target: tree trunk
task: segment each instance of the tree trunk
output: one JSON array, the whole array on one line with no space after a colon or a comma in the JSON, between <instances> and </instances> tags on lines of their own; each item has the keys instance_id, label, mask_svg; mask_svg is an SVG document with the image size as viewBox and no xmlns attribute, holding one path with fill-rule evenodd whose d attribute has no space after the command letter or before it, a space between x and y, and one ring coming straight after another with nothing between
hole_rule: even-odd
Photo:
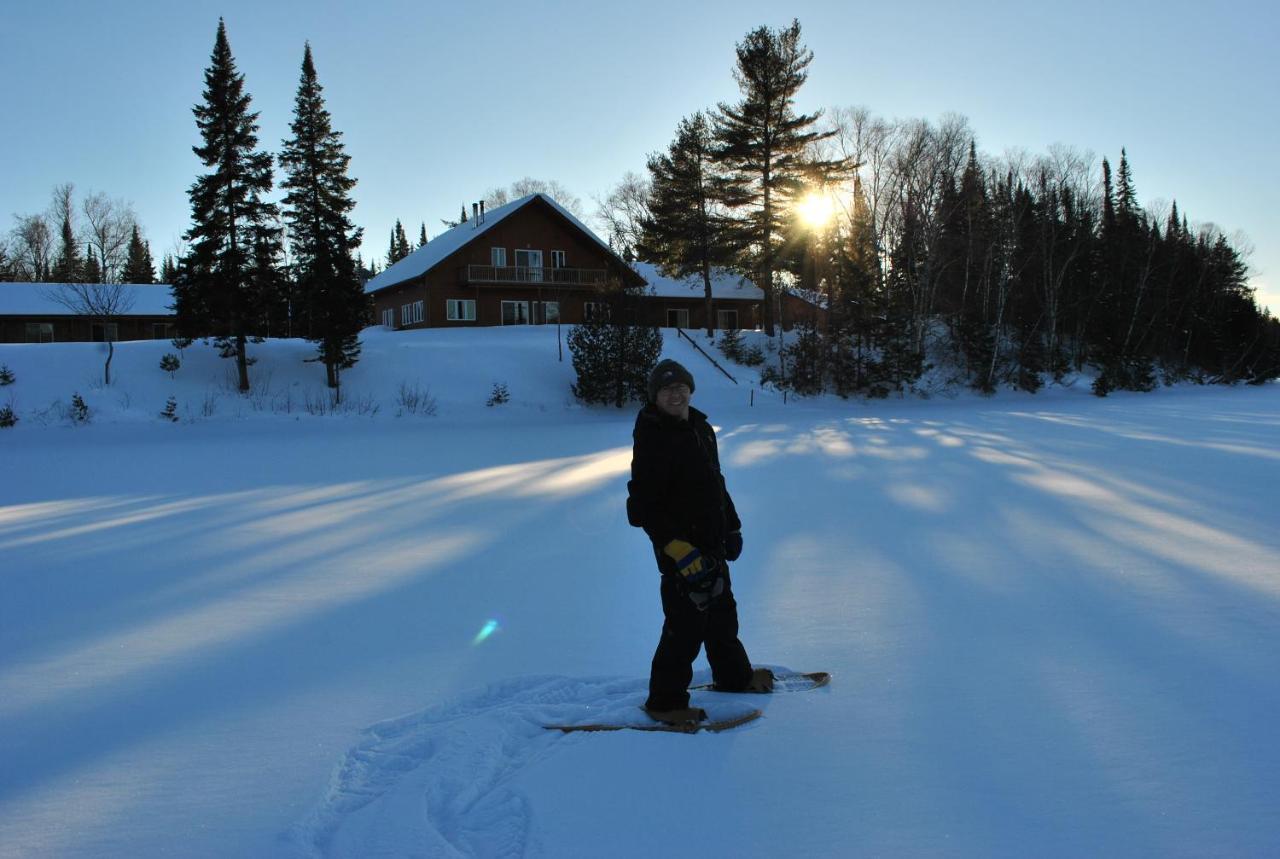
<instances>
[{"instance_id":1,"label":"tree trunk","mask_svg":"<svg viewBox=\"0 0 1280 859\"><path fill-rule=\"evenodd\" d=\"M110 368L114 353L114 342L108 337L108 355L104 369L104 384L109 387L111 383L111 377Z\"/></svg>"},{"instance_id":2,"label":"tree trunk","mask_svg":"<svg viewBox=\"0 0 1280 859\"><path fill-rule=\"evenodd\" d=\"M245 335L241 333L236 335L236 357L239 380L239 391L246 394L250 389L247 367L248 368L246 339Z\"/></svg>"}]
</instances>

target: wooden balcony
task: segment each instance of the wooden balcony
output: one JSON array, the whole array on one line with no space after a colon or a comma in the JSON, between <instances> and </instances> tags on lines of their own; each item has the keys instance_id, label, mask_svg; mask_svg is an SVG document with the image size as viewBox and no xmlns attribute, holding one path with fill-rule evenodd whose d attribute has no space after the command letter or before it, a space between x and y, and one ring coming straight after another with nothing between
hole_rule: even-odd
<instances>
[{"instance_id":1,"label":"wooden balcony","mask_svg":"<svg viewBox=\"0 0 1280 859\"><path fill-rule=\"evenodd\" d=\"M505 285L571 287L588 287L603 283L608 275L605 269L587 269L559 267L501 266L470 264L460 270L461 282L468 285Z\"/></svg>"}]
</instances>

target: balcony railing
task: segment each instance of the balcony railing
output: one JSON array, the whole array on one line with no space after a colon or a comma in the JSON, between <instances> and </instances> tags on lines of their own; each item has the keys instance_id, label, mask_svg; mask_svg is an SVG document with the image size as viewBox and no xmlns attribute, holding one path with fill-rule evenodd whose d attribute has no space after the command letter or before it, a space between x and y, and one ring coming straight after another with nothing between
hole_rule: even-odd
<instances>
[{"instance_id":1,"label":"balcony railing","mask_svg":"<svg viewBox=\"0 0 1280 859\"><path fill-rule=\"evenodd\" d=\"M571 286L587 286L603 282L607 274L606 270L556 267L510 266L498 266L475 264L469 264L461 272L464 284L505 284Z\"/></svg>"}]
</instances>

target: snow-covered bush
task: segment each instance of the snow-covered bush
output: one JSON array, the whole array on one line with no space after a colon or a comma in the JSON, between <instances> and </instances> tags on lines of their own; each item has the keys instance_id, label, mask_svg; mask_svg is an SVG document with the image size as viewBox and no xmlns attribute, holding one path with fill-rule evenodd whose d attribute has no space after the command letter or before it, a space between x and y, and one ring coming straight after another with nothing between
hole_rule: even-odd
<instances>
[{"instance_id":1,"label":"snow-covered bush","mask_svg":"<svg viewBox=\"0 0 1280 859\"><path fill-rule=\"evenodd\" d=\"M85 424L90 422L91 418L91 411L79 393L77 392L73 394L70 406L67 411L66 416L73 424Z\"/></svg>"},{"instance_id":2,"label":"snow-covered bush","mask_svg":"<svg viewBox=\"0 0 1280 859\"><path fill-rule=\"evenodd\" d=\"M0 386L7 386L12 384L16 381L16 377L7 365L0 365Z\"/></svg>"},{"instance_id":3,"label":"snow-covered bush","mask_svg":"<svg viewBox=\"0 0 1280 859\"><path fill-rule=\"evenodd\" d=\"M168 399L165 407L160 414L161 418L174 422L178 422L177 405L176 398L171 395Z\"/></svg>"},{"instance_id":4,"label":"snow-covered bush","mask_svg":"<svg viewBox=\"0 0 1280 859\"><path fill-rule=\"evenodd\" d=\"M510 399L509 391L505 382L495 382L489 398L485 404L490 407L507 403Z\"/></svg>"},{"instance_id":5,"label":"snow-covered bush","mask_svg":"<svg viewBox=\"0 0 1280 859\"><path fill-rule=\"evenodd\" d=\"M162 358L159 365L161 370L169 373L170 377L174 378L177 370L181 367L181 362L178 356L172 353L166 353Z\"/></svg>"},{"instance_id":6,"label":"snow-covered bush","mask_svg":"<svg viewBox=\"0 0 1280 859\"><path fill-rule=\"evenodd\" d=\"M18 420L16 415L10 405L0 406L0 428L9 428L14 426Z\"/></svg>"}]
</instances>

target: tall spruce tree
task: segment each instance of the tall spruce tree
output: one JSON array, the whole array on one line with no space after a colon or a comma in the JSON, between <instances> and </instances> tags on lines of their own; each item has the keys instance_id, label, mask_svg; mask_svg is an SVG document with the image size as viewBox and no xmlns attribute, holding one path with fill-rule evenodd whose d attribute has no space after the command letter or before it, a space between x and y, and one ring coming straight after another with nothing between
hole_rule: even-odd
<instances>
[{"instance_id":1,"label":"tall spruce tree","mask_svg":"<svg viewBox=\"0 0 1280 859\"><path fill-rule=\"evenodd\" d=\"M711 268L732 264L736 249L719 203L719 182L713 159L713 141L707 117L700 112L681 120L667 152L650 156L647 163L651 181L648 215L641 220L642 236L637 251L641 258L656 263L667 273L678 278L698 275L704 283L705 319L708 336L712 335L715 321L712 309Z\"/></svg>"},{"instance_id":2,"label":"tall spruce tree","mask_svg":"<svg viewBox=\"0 0 1280 859\"><path fill-rule=\"evenodd\" d=\"M835 133L814 130L821 113L797 114L794 108L795 96L806 80L813 53L800 43L801 24L795 19L789 28L775 31L763 26L752 31L737 46L734 76L743 98L734 105L720 103L715 117L716 157L726 178L723 200L737 211L738 246L744 250L743 268L752 272L765 294L764 322L767 335L773 335L775 294L774 278L780 241L788 217L787 206L816 178L833 177L849 169L847 160L822 161L809 158L810 147Z\"/></svg>"},{"instance_id":3,"label":"tall spruce tree","mask_svg":"<svg viewBox=\"0 0 1280 859\"><path fill-rule=\"evenodd\" d=\"M78 252L77 245L69 213L63 213L61 220L59 250L51 271L51 277L54 283L78 283L83 281L83 261Z\"/></svg>"},{"instance_id":4,"label":"tall spruce tree","mask_svg":"<svg viewBox=\"0 0 1280 859\"><path fill-rule=\"evenodd\" d=\"M420 226L420 231L417 248L420 248L424 246L428 243L428 238L425 226L425 222L422 222Z\"/></svg>"},{"instance_id":5,"label":"tall spruce tree","mask_svg":"<svg viewBox=\"0 0 1280 859\"><path fill-rule=\"evenodd\" d=\"M125 266L121 274L121 282L128 283L149 284L154 283L156 278L154 264L148 244L141 239L138 227L134 225L129 242Z\"/></svg>"},{"instance_id":6,"label":"tall spruce tree","mask_svg":"<svg viewBox=\"0 0 1280 859\"><path fill-rule=\"evenodd\" d=\"M339 132L334 130L316 74L310 44L306 44L290 137L285 143L279 160L286 176L281 186L289 191L284 200L285 217L290 229L299 296L310 312L308 338L317 345L317 359L325 364L328 385L340 397L340 371L354 367L360 353L359 333L364 321L365 298L355 260L362 233L348 217L355 204L350 194L357 181L347 175L350 158L345 152ZM396 227L403 238L399 220Z\"/></svg>"},{"instance_id":7,"label":"tall spruce tree","mask_svg":"<svg viewBox=\"0 0 1280 859\"><path fill-rule=\"evenodd\" d=\"M247 344L259 299L255 292L260 279L254 277L255 254L265 235L275 230L276 207L263 198L272 188L272 155L257 149L257 113L250 110L251 98L244 90L244 77L237 72L222 19L220 19L210 65L205 72L204 102L192 108L204 144L192 149L211 172L199 176L189 191L193 224L184 236L191 246L180 262L174 284L175 306L180 337L214 337L224 357L236 357L239 390L249 391Z\"/></svg>"},{"instance_id":8,"label":"tall spruce tree","mask_svg":"<svg viewBox=\"0 0 1280 859\"><path fill-rule=\"evenodd\" d=\"M391 233L388 253L386 259L386 264L388 268L411 253L412 249L400 220L398 218Z\"/></svg>"}]
</instances>

